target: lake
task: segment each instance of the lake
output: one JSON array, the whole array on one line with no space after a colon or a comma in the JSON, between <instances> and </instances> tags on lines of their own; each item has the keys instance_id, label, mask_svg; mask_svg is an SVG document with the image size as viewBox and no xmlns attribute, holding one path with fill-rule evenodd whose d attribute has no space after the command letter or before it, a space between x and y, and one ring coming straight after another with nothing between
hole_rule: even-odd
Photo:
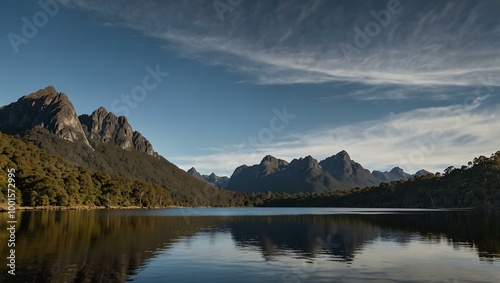
<instances>
[{"instance_id":1,"label":"lake","mask_svg":"<svg viewBox=\"0 0 500 283\"><path fill-rule=\"evenodd\" d=\"M16 276L8 274L7 261L8 249L7 213L0 213L0 282L259 282L454 282L500 282L500 211L467 211L399 209L299 208L202 208L196 209L131 210L55 211L35 211L17 212L16 251Z\"/></svg>"}]
</instances>

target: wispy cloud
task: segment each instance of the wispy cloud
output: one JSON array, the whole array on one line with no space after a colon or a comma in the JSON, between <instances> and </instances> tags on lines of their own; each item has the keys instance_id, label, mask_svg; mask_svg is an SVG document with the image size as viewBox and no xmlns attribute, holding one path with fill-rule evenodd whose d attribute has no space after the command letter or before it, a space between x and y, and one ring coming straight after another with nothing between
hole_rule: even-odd
<instances>
[{"instance_id":1,"label":"wispy cloud","mask_svg":"<svg viewBox=\"0 0 500 283\"><path fill-rule=\"evenodd\" d=\"M401 12L390 15L390 20L377 31L374 14L387 9L388 1L245 1L226 14L221 22L212 1L173 1L73 0L67 6L94 12L102 17L101 22L109 26L125 27L160 40L162 46L183 56L208 64L222 66L228 70L240 74L237 83L276 84L326 84L348 86L320 99L395 100L424 99L428 101L442 101L454 97L471 95L478 100L470 106L459 105L418 109L396 114L390 114L383 118L339 127L313 128L310 132L287 136L256 148L248 148L244 143L203 149L192 155L168 157L172 161L185 169L194 166L202 172L214 171L218 174L230 175L237 165L257 163L267 153L287 160L308 155L321 159L344 149L351 153L353 158L370 169L387 169L393 166L401 166L412 172L422 168L437 171L450 164L461 164L478 155L497 151L500 131L496 123L499 108L481 106L479 102L486 97L485 92L492 96L500 83L500 37L498 19L500 7L496 1L401 1ZM368 33L373 33L362 46L356 43L360 36L358 30Z\"/></svg>"},{"instance_id":2,"label":"wispy cloud","mask_svg":"<svg viewBox=\"0 0 500 283\"><path fill-rule=\"evenodd\" d=\"M249 81L264 84L321 83L327 82L344 81L376 85L392 84L418 86L468 86L477 84L478 78L494 74L490 85L500 86L500 36L496 20L500 10L500 6L494 1L447 1L443 2L427 1L401 1L401 12L392 16L388 24L371 38L366 46L355 46L356 27L364 32L368 23L374 21L372 14L388 8L386 2L364 1L353 4L349 1L244 1L220 21L211 1L144 1L133 3L129 1L119 1L75 0L71 5L84 9L97 11L106 16L107 23L111 17L119 24L139 31L147 35L164 40L166 47L177 51L184 56L197 59L206 63L226 66L229 70L247 75ZM349 55L341 48L341 44L349 44L357 49Z\"/></svg>"},{"instance_id":3,"label":"wispy cloud","mask_svg":"<svg viewBox=\"0 0 500 283\"><path fill-rule=\"evenodd\" d=\"M457 165L465 164L474 157L481 155L487 155L498 150L498 140L500 140L500 129L497 124L500 107L488 108L477 103L471 106L458 105L443 107L423 108L397 114L390 114L383 118L340 127L329 127L315 129L309 132L289 136L272 144L262 145L256 148L245 147L240 145L227 145L216 148L212 151L204 151L188 156L174 156L170 159L185 169L195 166L201 172L213 171L223 175L231 175L234 169L243 163L249 165L258 163L264 155L269 154L288 161L309 155L321 160L342 150L347 150L353 159L371 170L385 170L395 166L400 166L412 173L423 168L434 172L441 171L449 165Z\"/></svg>"}]
</instances>

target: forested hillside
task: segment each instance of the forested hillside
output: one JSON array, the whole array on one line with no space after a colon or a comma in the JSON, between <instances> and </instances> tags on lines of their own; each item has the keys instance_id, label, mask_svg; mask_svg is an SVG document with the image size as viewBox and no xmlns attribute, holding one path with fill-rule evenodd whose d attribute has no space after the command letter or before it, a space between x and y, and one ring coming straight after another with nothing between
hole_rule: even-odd
<instances>
[{"instance_id":1,"label":"forested hillside","mask_svg":"<svg viewBox=\"0 0 500 283\"><path fill-rule=\"evenodd\" d=\"M7 171L10 167L16 170L15 182L18 195L18 205L31 206L74 206L78 205L95 206L166 206L174 204L170 193L162 187L105 173L90 170L86 168L69 163L62 158L50 155L33 145L27 144L21 140L0 133L0 167L4 173L0 175L0 202L6 202Z\"/></svg>"},{"instance_id":2,"label":"forested hillside","mask_svg":"<svg viewBox=\"0 0 500 283\"><path fill-rule=\"evenodd\" d=\"M216 188L192 177L166 160L136 152L130 152L109 145L97 144L95 152L89 156L85 144L72 143L51 135L37 134L33 133L25 137L29 143L14 137L0 133L0 170L5 173L0 174L0 204L7 202L7 176L9 167L16 169L17 205L30 206L111 206L125 207L129 206L150 207L185 206L191 207L208 206L235 206L252 205L254 201L247 199L246 195ZM39 145L57 154L51 154L30 143L35 143ZM85 164L90 164L91 168Z\"/></svg>"}]
</instances>

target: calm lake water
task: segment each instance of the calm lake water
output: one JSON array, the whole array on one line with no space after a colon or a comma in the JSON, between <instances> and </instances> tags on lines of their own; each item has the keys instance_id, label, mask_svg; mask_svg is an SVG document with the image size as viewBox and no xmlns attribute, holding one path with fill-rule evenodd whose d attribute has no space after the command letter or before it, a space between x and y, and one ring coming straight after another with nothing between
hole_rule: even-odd
<instances>
[{"instance_id":1,"label":"calm lake water","mask_svg":"<svg viewBox=\"0 0 500 283\"><path fill-rule=\"evenodd\" d=\"M8 254L7 239L7 213L0 213L0 282L259 282L461 282L500 282L500 211L396 210L328 208L209 208L203 209L64 211L19 212L16 236L16 276L7 275L6 258Z\"/></svg>"}]
</instances>

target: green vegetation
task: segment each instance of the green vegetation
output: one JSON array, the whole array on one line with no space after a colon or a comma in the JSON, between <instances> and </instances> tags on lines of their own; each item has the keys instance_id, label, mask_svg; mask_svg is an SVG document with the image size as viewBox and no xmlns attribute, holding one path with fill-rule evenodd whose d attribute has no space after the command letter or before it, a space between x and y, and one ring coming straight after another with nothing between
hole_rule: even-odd
<instances>
[{"instance_id":1,"label":"green vegetation","mask_svg":"<svg viewBox=\"0 0 500 283\"><path fill-rule=\"evenodd\" d=\"M7 172L8 168L14 168L16 172L15 180L17 192L17 205L32 206L76 206L80 205L95 206L166 206L173 204L172 198L168 191L159 186L100 172L93 171L86 168L74 165L59 157L50 155L33 145L27 144L20 140L0 133L0 167L3 172ZM7 173L0 174L0 203L6 202L7 182Z\"/></svg>"},{"instance_id":2,"label":"green vegetation","mask_svg":"<svg viewBox=\"0 0 500 283\"><path fill-rule=\"evenodd\" d=\"M26 142L34 144L49 154L63 158L69 162L96 172L101 172L114 176L120 176L124 178L161 187L169 193L173 201L173 205L194 207L205 206L239 206L242 202L237 203L233 192L222 190L195 178L162 157L155 157L136 151L127 151L113 145L90 140L94 150L82 143L76 143L67 141L48 133L45 129L28 131L23 137Z\"/></svg>"},{"instance_id":3,"label":"green vegetation","mask_svg":"<svg viewBox=\"0 0 500 283\"><path fill-rule=\"evenodd\" d=\"M0 203L7 203L7 169L12 168L16 169L17 203L24 206L112 206L125 207L129 206L152 207L185 206L191 207L210 206L240 206L253 204L245 194L232 192L217 188L194 178L163 158L158 158L134 151L126 151L108 144L98 143L93 144L95 151L83 144L65 141L42 130L37 132L31 131L21 139L0 133L0 170L5 173L0 175Z\"/></svg>"}]
</instances>

